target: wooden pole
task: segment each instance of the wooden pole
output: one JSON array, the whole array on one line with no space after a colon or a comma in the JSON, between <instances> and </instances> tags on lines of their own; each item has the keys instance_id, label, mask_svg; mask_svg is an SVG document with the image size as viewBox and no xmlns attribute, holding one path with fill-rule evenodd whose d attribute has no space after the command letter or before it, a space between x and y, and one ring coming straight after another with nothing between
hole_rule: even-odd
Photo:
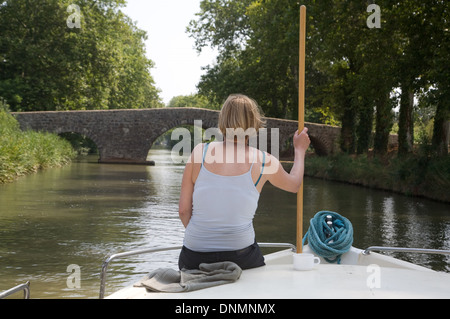
<instances>
[{"instance_id":1,"label":"wooden pole","mask_svg":"<svg viewBox=\"0 0 450 319\"><path fill-rule=\"evenodd\" d=\"M298 121L298 126L299 134L304 128L304 120L305 88L305 53L306 31L306 6L302 5L300 8L300 35L299 58L299 98ZM303 239L303 181L297 196L297 243L296 245L297 249L297 253L303 253L302 237Z\"/></svg>"}]
</instances>

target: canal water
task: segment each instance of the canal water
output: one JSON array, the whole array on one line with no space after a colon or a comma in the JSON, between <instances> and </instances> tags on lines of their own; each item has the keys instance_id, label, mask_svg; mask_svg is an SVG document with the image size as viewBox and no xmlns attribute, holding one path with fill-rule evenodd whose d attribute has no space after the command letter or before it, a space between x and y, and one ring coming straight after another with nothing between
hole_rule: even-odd
<instances>
[{"instance_id":1,"label":"canal water","mask_svg":"<svg viewBox=\"0 0 450 319\"><path fill-rule=\"evenodd\" d=\"M152 150L148 158L156 162L156 166L150 167L143 166L98 164L95 157L88 157L62 168L52 169L22 178L14 183L0 186L0 292L26 282L31 281L31 297L43 299L98 298L101 264L106 256L120 252L163 246L175 246L182 245L184 229L178 218L178 202L183 165L173 163L169 150ZM304 186L304 229L309 228L309 221L318 211L327 210L337 212L351 220L354 228L354 247L365 248L372 245L445 249L450 249L450 205L424 199L412 198L387 192L368 189L350 185L306 178ZM284 192L266 184L260 199L258 211L254 222L258 242L289 242L295 244L296 220L296 195ZM178 251L172 251L121 259L113 262L109 268L106 295L137 281L150 271L160 267L170 267L177 269ZM439 255L407 254L394 256L440 271L450 272L450 257Z\"/></svg>"}]
</instances>

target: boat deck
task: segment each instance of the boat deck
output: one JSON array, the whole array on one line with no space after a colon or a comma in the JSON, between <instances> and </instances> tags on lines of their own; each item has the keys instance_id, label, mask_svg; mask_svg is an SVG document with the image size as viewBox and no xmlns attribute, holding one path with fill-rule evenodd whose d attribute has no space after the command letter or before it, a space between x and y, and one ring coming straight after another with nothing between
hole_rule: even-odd
<instances>
[{"instance_id":1,"label":"boat deck","mask_svg":"<svg viewBox=\"0 0 450 319\"><path fill-rule=\"evenodd\" d=\"M383 255L373 253L368 256L362 255L360 250L352 248L351 252L344 257L342 265L322 263L312 270L308 271L298 271L293 269L292 252L287 250L271 254L266 256L266 266L254 269L245 270L238 281L234 283L186 293L148 293L145 288L129 287L110 295L108 299L286 299L333 298L345 299L362 298L400 298L404 299L413 298L450 298L450 274L438 272Z\"/></svg>"}]
</instances>

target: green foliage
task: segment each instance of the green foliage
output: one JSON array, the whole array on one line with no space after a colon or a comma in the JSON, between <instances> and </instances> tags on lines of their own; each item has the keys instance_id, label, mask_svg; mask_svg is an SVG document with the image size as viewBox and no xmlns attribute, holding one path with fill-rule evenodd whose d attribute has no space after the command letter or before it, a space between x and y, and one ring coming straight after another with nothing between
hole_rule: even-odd
<instances>
[{"instance_id":1,"label":"green foliage","mask_svg":"<svg viewBox=\"0 0 450 319\"><path fill-rule=\"evenodd\" d=\"M219 104L215 104L209 101L205 96L197 94L190 94L192 95L184 96L177 96L172 98L169 102L167 106L168 107L182 107L199 108L216 109L220 109L220 105Z\"/></svg>"},{"instance_id":2,"label":"green foliage","mask_svg":"<svg viewBox=\"0 0 450 319\"><path fill-rule=\"evenodd\" d=\"M199 92L218 104L222 103L230 93L243 93L256 98L267 116L286 118L297 111L292 106L297 103L297 84L296 73L298 73L298 45L294 47L290 45L292 41L298 41L298 22L293 24L294 18L299 13L298 6L290 1L202 1L199 21L192 21L188 30L195 39L198 50L207 45L211 45L217 48L220 53L216 64L205 68L207 72L202 78L198 86Z\"/></svg>"},{"instance_id":3,"label":"green foliage","mask_svg":"<svg viewBox=\"0 0 450 319\"><path fill-rule=\"evenodd\" d=\"M149 71L153 64L145 55L144 41L146 37L145 32L139 30L131 20L119 10L125 5L125 0L88 0L84 1L62 0L29 1L24 0L9 0L0 4L0 95L7 99L13 111L32 111L156 107L163 106ZM80 9L79 13L67 9L73 4L78 5ZM79 17L80 28L71 24Z\"/></svg>"},{"instance_id":4,"label":"green foliage","mask_svg":"<svg viewBox=\"0 0 450 319\"><path fill-rule=\"evenodd\" d=\"M422 196L441 201L450 202L450 194L448 190L450 186L450 157L431 158L423 155L411 155L404 157L382 158L364 155L356 156L342 153L328 157L309 157L305 164L305 171L307 175L320 178L359 185L372 188L398 192L410 196Z\"/></svg>"},{"instance_id":5,"label":"green foliage","mask_svg":"<svg viewBox=\"0 0 450 319\"><path fill-rule=\"evenodd\" d=\"M74 150L78 155L82 155L97 154L99 153L97 146L94 141L93 141L89 138L80 134L71 132L69 132L65 133L59 134L60 137L68 141L71 145Z\"/></svg>"},{"instance_id":6,"label":"green foliage","mask_svg":"<svg viewBox=\"0 0 450 319\"><path fill-rule=\"evenodd\" d=\"M69 143L56 135L48 133L40 133L32 131L21 132L19 125L12 115L5 111L4 106L0 108L0 184L12 181L18 177L42 169L53 167L57 167L69 163L76 154Z\"/></svg>"},{"instance_id":7,"label":"green foliage","mask_svg":"<svg viewBox=\"0 0 450 319\"><path fill-rule=\"evenodd\" d=\"M367 12L368 1L344 1L308 0L301 3L307 6L306 87L306 120L324 123L340 124L342 128L341 148L346 152L364 154L373 146L377 154L384 155L387 151L388 137L395 120L393 109L400 105L399 137L400 151L411 152L414 135L414 96L421 96L422 104L432 100L435 106L435 123L432 142L436 154L447 154L448 141L446 123L450 118L450 73L448 59L450 52L450 34L449 30L450 2L441 0L423 1L407 0L399 2L385 0L375 1L381 10L380 28L368 28L367 20L371 12ZM205 68L206 72L198 85L199 92L217 103L221 103L229 94L238 92L250 95L258 101L267 116L297 119L298 71L299 3L293 0L203 0L196 20L192 20L187 30L195 40L198 51L208 45L220 51L216 63ZM399 99L393 92L399 88L404 90Z\"/></svg>"}]
</instances>

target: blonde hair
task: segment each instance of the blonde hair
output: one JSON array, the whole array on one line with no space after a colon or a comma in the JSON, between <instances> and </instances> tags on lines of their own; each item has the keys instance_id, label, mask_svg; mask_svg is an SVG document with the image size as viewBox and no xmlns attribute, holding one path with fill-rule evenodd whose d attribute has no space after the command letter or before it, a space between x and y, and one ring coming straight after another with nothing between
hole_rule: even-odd
<instances>
[{"instance_id":1,"label":"blonde hair","mask_svg":"<svg viewBox=\"0 0 450 319\"><path fill-rule=\"evenodd\" d=\"M242 94L231 94L224 103L219 116L218 126L224 137L226 137L226 133L227 129L241 129L245 131L250 128L254 128L256 132L266 124L262 118L262 113L256 101Z\"/></svg>"}]
</instances>

